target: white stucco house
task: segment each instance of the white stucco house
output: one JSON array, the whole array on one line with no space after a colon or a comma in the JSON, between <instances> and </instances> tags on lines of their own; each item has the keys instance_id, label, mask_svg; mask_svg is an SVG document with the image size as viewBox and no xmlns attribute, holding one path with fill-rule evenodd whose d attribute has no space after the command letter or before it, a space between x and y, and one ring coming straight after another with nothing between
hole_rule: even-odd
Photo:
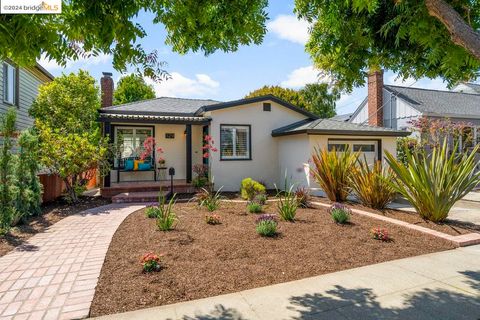
<instances>
[{"instance_id":1,"label":"white stucco house","mask_svg":"<svg viewBox=\"0 0 480 320\"><path fill-rule=\"evenodd\" d=\"M291 182L302 186L315 187L309 178L308 163L314 148L334 148L339 151L349 145L353 151L362 151L370 161L384 158L385 152L396 153L396 137L407 136L408 132L319 118L315 115L271 95L225 102L210 100L174 98L164 97L127 104L111 106L111 96L113 81L109 80L110 75L106 74L102 79L103 105L99 114L99 120L103 125L104 134L109 136L113 143L118 143L121 135L122 151L121 158L135 157L134 151L147 137L152 136L164 152L153 156L151 167L143 171L125 170L124 161L119 158L114 160L113 169L103 182L104 194L113 195L113 190L125 192L123 186L131 186L140 181L162 181L168 178L163 171L167 168L175 168L175 180L190 183L193 175L192 168L195 164L208 164L216 188L223 187L223 191L238 191L242 179L248 177L265 182L268 188L274 188L274 184L283 186L285 171ZM211 136L218 152L210 152L208 159L203 157L203 139L206 134ZM158 168L157 157L161 157L166 161Z\"/></svg>"}]
</instances>

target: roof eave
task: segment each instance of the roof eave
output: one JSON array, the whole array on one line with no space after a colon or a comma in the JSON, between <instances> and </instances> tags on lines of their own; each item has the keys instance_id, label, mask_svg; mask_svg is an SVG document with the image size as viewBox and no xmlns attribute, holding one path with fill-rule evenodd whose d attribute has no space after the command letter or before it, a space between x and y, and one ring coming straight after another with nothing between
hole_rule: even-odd
<instances>
[{"instance_id":1,"label":"roof eave","mask_svg":"<svg viewBox=\"0 0 480 320\"><path fill-rule=\"evenodd\" d=\"M304 129L300 130L283 132L272 132L273 137L299 134L316 135L353 135L385 137L404 137L409 136L412 132L404 131L391 131L393 132L385 131L372 131L350 130L336 130L314 129Z\"/></svg>"}]
</instances>

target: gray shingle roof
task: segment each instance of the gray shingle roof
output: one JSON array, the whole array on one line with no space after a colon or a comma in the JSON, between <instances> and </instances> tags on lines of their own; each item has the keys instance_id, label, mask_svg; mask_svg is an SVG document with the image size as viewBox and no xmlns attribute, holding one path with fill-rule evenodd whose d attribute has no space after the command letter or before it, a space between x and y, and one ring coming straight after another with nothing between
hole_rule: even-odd
<instances>
[{"instance_id":1,"label":"gray shingle roof","mask_svg":"<svg viewBox=\"0 0 480 320\"><path fill-rule=\"evenodd\" d=\"M303 120L287 126L276 129L272 131L272 136L278 136L296 134L304 133L311 134L327 134L350 135L355 135L355 134L367 136L407 136L411 132L393 130L388 128L363 125L329 119L318 119L316 120Z\"/></svg>"},{"instance_id":2,"label":"gray shingle roof","mask_svg":"<svg viewBox=\"0 0 480 320\"><path fill-rule=\"evenodd\" d=\"M108 107L100 109L100 113L144 114L155 114L159 115L163 114L170 115L192 115L200 108L208 105L221 103L218 101L212 100L192 99L165 97L160 97L154 99L146 100L130 103Z\"/></svg>"},{"instance_id":3,"label":"gray shingle roof","mask_svg":"<svg viewBox=\"0 0 480 320\"><path fill-rule=\"evenodd\" d=\"M468 82L466 83L462 83L467 86L473 90L477 93L480 94L480 84L472 83L468 83Z\"/></svg>"},{"instance_id":4,"label":"gray shingle roof","mask_svg":"<svg viewBox=\"0 0 480 320\"><path fill-rule=\"evenodd\" d=\"M388 85L384 85L385 89L391 92L398 97L408 102L415 109L424 114L442 116L457 117L480 118L480 95L460 92L433 90L408 87L404 87Z\"/></svg>"},{"instance_id":5,"label":"gray shingle roof","mask_svg":"<svg viewBox=\"0 0 480 320\"><path fill-rule=\"evenodd\" d=\"M347 121L352 117L353 113L347 113L349 114L335 115L335 116L331 118L331 120L342 121Z\"/></svg>"}]
</instances>

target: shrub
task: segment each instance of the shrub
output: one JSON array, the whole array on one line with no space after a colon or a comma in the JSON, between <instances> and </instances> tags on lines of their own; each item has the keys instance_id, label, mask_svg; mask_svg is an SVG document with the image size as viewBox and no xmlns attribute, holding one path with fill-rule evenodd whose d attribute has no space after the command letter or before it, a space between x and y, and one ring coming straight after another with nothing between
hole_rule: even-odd
<instances>
[{"instance_id":1,"label":"shrub","mask_svg":"<svg viewBox=\"0 0 480 320\"><path fill-rule=\"evenodd\" d=\"M376 209L384 209L386 205L395 199L396 192L389 182L392 178L393 172L390 168L383 167L381 161L376 161L371 168L365 161L359 161L358 166L355 168L350 180L352 188L361 203L369 207Z\"/></svg>"},{"instance_id":2,"label":"shrub","mask_svg":"<svg viewBox=\"0 0 480 320\"><path fill-rule=\"evenodd\" d=\"M298 203L295 194L292 189L293 189L293 184L289 189L283 192L281 191L277 191L277 195L278 199L277 206L279 214L283 220L292 222L295 220L296 212L298 207Z\"/></svg>"},{"instance_id":3,"label":"shrub","mask_svg":"<svg viewBox=\"0 0 480 320\"><path fill-rule=\"evenodd\" d=\"M336 223L343 224L347 223L350 219L351 210L345 205L340 203L335 203L330 207L329 212L332 218Z\"/></svg>"},{"instance_id":4,"label":"shrub","mask_svg":"<svg viewBox=\"0 0 480 320\"><path fill-rule=\"evenodd\" d=\"M406 166L389 153L386 154L388 163L395 173L393 181L390 181L392 187L409 201L422 218L430 220L434 222L440 222L446 219L452 206L480 183L480 171L475 170L477 163L475 159L475 155L479 149L478 145L469 153L456 154L450 153L445 140L442 146L433 148L431 154L426 155L425 151L421 151L412 153L408 152L406 156ZM456 146L453 150L458 150Z\"/></svg>"},{"instance_id":5,"label":"shrub","mask_svg":"<svg viewBox=\"0 0 480 320\"><path fill-rule=\"evenodd\" d=\"M383 228L372 228L370 233L373 239L384 241L390 241L391 239L388 233L387 229Z\"/></svg>"},{"instance_id":6,"label":"shrub","mask_svg":"<svg viewBox=\"0 0 480 320\"><path fill-rule=\"evenodd\" d=\"M253 213L259 213L263 211L263 209L262 205L256 202L251 202L247 204L247 208L248 212Z\"/></svg>"},{"instance_id":7,"label":"shrub","mask_svg":"<svg viewBox=\"0 0 480 320\"><path fill-rule=\"evenodd\" d=\"M219 215L217 214L207 214L206 216L205 214L205 219L206 223L212 225L216 225L221 223L221 219Z\"/></svg>"},{"instance_id":8,"label":"shrub","mask_svg":"<svg viewBox=\"0 0 480 320\"><path fill-rule=\"evenodd\" d=\"M296 189L295 194L297 201L299 207L304 208L308 208L310 205L310 195L309 190L305 187L301 187Z\"/></svg>"},{"instance_id":9,"label":"shrub","mask_svg":"<svg viewBox=\"0 0 480 320\"><path fill-rule=\"evenodd\" d=\"M275 216L271 214L263 214L257 218L256 221L256 232L261 235L264 236L270 237L276 235L278 223Z\"/></svg>"},{"instance_id":10,"label":"shrub","mask_svg":"<svg viewBox=\"0 0 480 320\"><path fill-rule=\"evenodd\" d=\"M177 218L175 214L172 210L175 203L175 195L172 196L168 203L166 203L166 198L162 194L159 198L159 204L157 208L157 212L156 219L157 227L162 231L168 231L174 229L177 221Z\"/></svg>"},{"instance_id":11,"label":"shrub","mask_svg":"<svg viewBox=\"0 0 480 320\"><path fill-rule=\"evenodd\" d=\"M157 255L153 253L147 253L142 257L141 262L143 269L144 272L147 272L160 271L161 267L160 263L162 255Z\"/></svg>"},{"instance_id":12,"label":"shrub","mask_svg":"<svg viewBox=\"0 0 480 320\"><path fill-rule=\"evenodd\" d=\"M221 193L220 192L222 188L215 192L214 191L210 189L202 188L202 191L198 194L197 195L197 201L201 207L205 207L208 211L212 212L218 209L219 206L222 199Z\"/></svg>"},{"instance_id":13,"label":"shrub","mask_svg":"<svg viewBox=\"0 0 480 320\"><path fill-rule=\"evenodd\" d=\"M353 153L348 149L343 152L329 151L325 149L319 150L316 147L314 152L312 155L313 167L310 168L312 176L326 194L329 200L336 202L344 202L350 192L349 180L358 157L358 153Z\"/></svg>"},{"instance_id":14,"label":"shrub","mask_svg":"<svg viewBox=\"0 0 480 320\"><path fill-rule=\"evenodd\" d=\"M260 194L265 194L266 190L265 186L254 180L250 178L246 178L242 180L241 185L241 194L242 198L243 198L250 201L254 200L255 197Z\"/></svg>"},{"instance_id":15,"label":"shrub","mask_svg":"<svg viewBox=\"0 0 480 320\"><path fill-rule=\"evenodd\" d=\"M267 200L267 195L265 194L259 194L256 196L255 197L253 201L263 206L264 205L266 204Z\"/></svg>"},{"instance_id":16,"label":"shrub","mask_svg":"<svg viewBox=\"0 0 480 320\"><path fill-rule=\"evenodd\" d=\"M192 185L196 188L201 188L203 187L208 183L208 179L206 177L196 176L192 181Z\"/></svg>"}]
</instances>

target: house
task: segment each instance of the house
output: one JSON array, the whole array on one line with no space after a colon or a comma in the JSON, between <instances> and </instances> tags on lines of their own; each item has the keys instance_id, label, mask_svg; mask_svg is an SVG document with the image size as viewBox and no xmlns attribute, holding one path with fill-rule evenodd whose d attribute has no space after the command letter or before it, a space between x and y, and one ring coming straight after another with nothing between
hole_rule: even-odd
<instances>
[{"instance_id":1,"label":"house","mask_svg":"<svg viewBox=\"0 0 480 320\"><path fill-rule=\"evenodd\" d=\"M216 188L223 187L223 191L238 191L243 178L249 177L266 183L268 188L284 185L284 176L286 171L290 181L302 186L315 187L309 178L308 163L312 152L315 147L342 150L348 146L355 151L362 151L370 161L383 159L386 151L396 154L396 137L408 135L407 132L326 119L320 119L315 115L271 95L225 102L210 100L173 98L163 97L120 105L112 106L113 81L110 73L104 73L101 83L102 91L102 107L99 112L99 121L103 123L104 133L119 150L109 175L105 176L102 194L107 197L123 192L135 190L147 190L146 183L144 189L138 188L132 189L136 181L163 181L169 178L167 168L175 168L175 180L191 183L193 176L192 167L196 164L208 164ZM139 156L136 151L147 137L154 137L158 145L164 149L162 154L153 154L150 170L125 170L124 159ZM219 152L211 152L208 158L203 158L203 139L208 133ZM166 162L159 165L157 160L161 156Z\"/></svg>"},{"instance_id":2,"label":"house","mask_svg":"<svg viewBox=\"0 0 480 320\"><path fill-rule=\"evenodd\" d=\"M398 130L407 130L411 128L411 121L423 117L433 120L444 118L448 118L455 123L470 123L472 128L474 143L480 142L480 85L469 83L461 83L450 91L426 89L391 85L384 85L383 80L383 71L372 72L368 77L368 95L349 118L348 123L365 124Z\"/></svg>"},{"instance_id":3,"label":"house","mask_svg":"<svg viewBox=\"0 0 480 320\"><path fill-rule=\"evenodd\" d=\"M32 103L35 99L38 93L38 89L41 84L52 81L55 78L46 70L42 66L38 64L32 67L19 67L7 60L5 61L0 61L1 66L0 71L0 80L2 84L0 87L0 114L4 113L12 106L16 107L17 111L17 130L23 130L33 125L33 119L29 117L28 111Z\"/></svg>"}]
</instances>

